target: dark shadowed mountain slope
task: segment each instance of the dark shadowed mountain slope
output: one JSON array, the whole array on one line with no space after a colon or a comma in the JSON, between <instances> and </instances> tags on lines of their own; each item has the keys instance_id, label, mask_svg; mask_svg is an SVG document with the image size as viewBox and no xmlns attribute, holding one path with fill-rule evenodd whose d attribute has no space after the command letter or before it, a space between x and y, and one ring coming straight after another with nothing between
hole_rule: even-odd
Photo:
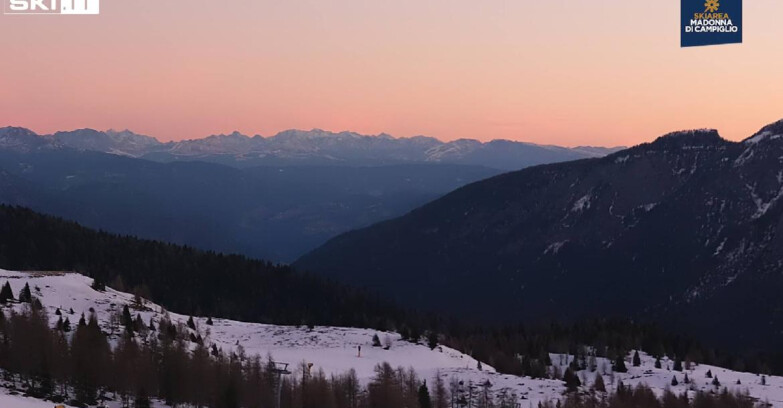
<instances>
[{"instance_id":1,"label":"dark shadowed mountain slope","mask_svg":"<svg viewBox=\"0 0 783 408\"><path fill-rule=\"evenodd\" d=\"M402 217L339 236L296 262L296 266L385 292L398 299L421 307L456 311L464 315L493 320L539 320L551 318L569 319L591 315L621 315L659 320L729 344L770 346L783 338L783 205L783 121L766 127L741 144L722 140L715 130L677 132L603 158L534 167L468 185Z\"/></svg>"},{"instance_id":2,"label":"dark shadowed mountain slope","mask_svg":"<svg viewBox=\"0 0 783 408\"><path fill-rule=\"evenodd\" d=\"M233 255L219 254L176 245L95 231L55 217L41 215L25 208L0 205L0 268L19 270L50 271L76 271L119 289L141 294L175 311L249 321L288 324L321 324L366 327L381 327L404 316L399 308L374 296L312 275L298 273L289 267Z\"/></svg>"}]
</instances>

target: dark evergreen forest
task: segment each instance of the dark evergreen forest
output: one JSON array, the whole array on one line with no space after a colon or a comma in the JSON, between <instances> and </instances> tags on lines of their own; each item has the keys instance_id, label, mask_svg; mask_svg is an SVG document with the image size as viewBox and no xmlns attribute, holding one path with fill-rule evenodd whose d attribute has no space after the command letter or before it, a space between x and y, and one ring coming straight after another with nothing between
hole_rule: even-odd
<instances>
[{"instance_id":1,"label":"dark evergreen forest","mask_svg":"<svg viewBox=\"0 0 783 408\"><path fill-rule=\"evenodd\" d=\"M545 376L549 353L566 353L579 356L581 362L589 361L590 357L605 357L613 359L635 349L642 349L655 356L666 355L682 361L716 365L738 370L767 374L783 374L783 359L780 354L770 353L722 351L688 337L669 333L653 325L621 319L600 319L532 326L521 325L497 327L471 322L456 316L438 316L406 309L365 291L348 287L321 277L299 272L288 266L181 246L94 231L61 219L36 213L21 207L0 206L0 268L15 270L58 270L75 271L94 278L96 288L106 285L147 298L173 311L184 314L221 317L254 322L294 325L333 325L395 330L410 341L451 346L493 366L503 373L541 377Z\"/></svg>"}]
</instances>

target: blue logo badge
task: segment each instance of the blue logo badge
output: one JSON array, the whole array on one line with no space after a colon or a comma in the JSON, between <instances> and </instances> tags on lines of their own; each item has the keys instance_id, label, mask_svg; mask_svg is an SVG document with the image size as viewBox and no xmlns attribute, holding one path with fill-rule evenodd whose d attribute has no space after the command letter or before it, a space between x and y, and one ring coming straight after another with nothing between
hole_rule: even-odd
<instances>
[{"instance_id":1,"label":"blue logo badge","mask_svg":"<svg viewBox=\"0 0 783 408\"><path fill-rule=\"evenodd\" d=\"M742 43L742 0L681 0L681 47L737 43Z\"/></svg>"}]
</instances>

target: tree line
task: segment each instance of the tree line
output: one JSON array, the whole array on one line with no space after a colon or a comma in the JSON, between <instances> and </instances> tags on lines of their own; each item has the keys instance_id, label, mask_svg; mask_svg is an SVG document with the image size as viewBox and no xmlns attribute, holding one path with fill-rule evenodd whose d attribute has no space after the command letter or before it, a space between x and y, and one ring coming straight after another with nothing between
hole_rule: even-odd
<instances>
[{"instance_id":1,"label":"tree line","mask_svg":"<svg viewBox=\"0 0 783 408\"><path fill-rule=\"evenodd\" d=\"M230 319L281 324L330 325L384 329L403 319L401 309L370 293L333 282L324 278L292 270L289 266L275 264L238 255L229 255L161 242L117 235L85 228L59 218L39 214L25 208L0 205L0 267L13 270L75 271L95 279L99 285L109 285L118 290L139 294L180 313L218 316Z\"/></svg>"},{"instance_id":2,"label":"tree line","mask_svg":"<svg viewBox=\"0 0 783 408\"><path fill-rule=\"evenodd\" d=\"M620 384L615 392L609 393L570 393L561 401L540 403L538 408L763 408L772 406L764 402L758 402L747 395L731 393L726 390L712 393L702 392L697 392L690 396L684 393L678 395L669 390L664 390L663 395L657 396L654 391L644 385L633 387L624 386Z\"/></svg>"},{"instance_id":3,"label":"tree line","mask_svg":"<svg viewBox=\"0 0 783 408\"><path fill-rule=\"evenodd\" d=\"M54 326L38 301L34 297L19 313L13 307L0 311L0 368L8 386L29 396L82 407L108 400L120 401L123 407L149 408L156 399L173 406L228 408L445 408L519 408L524 400L509 389L494 390L489 382L475 384L437 374L428 382L411 369L395 368L386 363L378 364L373 377L366 385L362 384L354 371L328 376L321 370L313 371L304 361L291 371L290 375L278 376L278 367L271 357L247 356L241 351L226 353L193 336L193 328L186 324L174 324L165 315L156 322L142 322L133 318L126 307L120 314L124 330L113 337L102 331L95 314L80 317L73 330L64 330L62 313ZM627 407L648 408L751 408L755 406L749 396L732 394L725 390L718 393L695 393L693 397L666 392L659 398L647 387L630 388L619 384L615 392L608 392L597 382L589 389L574 387L561 400L539 403L538 408L622 408Z\"/></svg>"},{"instance_id":4,"label":"tree line","mask_svg":"<svg viewBox=\"0 0 783 408\"><path fill-rule=\"evenodd\" d=\"M580 356L579 361L588 364L593 357L615 358L635 349L645 350L654 356L721 366L736 370L768 374L783 374L783 352L723 352L686 336L672 335L654 325L622 319L594 319L565 324L523 325L496 327L405 309L365 291L343 285L281 265L182 246L95 231L61 219L36 213L26 208L0 205L0 268L20 270L64 270L75 271L94 278L96 288L111 287L150 299L168 309L184 314L214 316L254 322L293 325L329 325L394 330L410 341L445 344L492 365L503 373L544 377L550 353L567 353Z\"/></svg>"},{"instance_id":5,"label":"tree line","mask_svg":"<svg viewBox=\"0 0 783 408\"><path fill-rule=\"evenodd\" d=\"M526 326L520 325L497 328L475 325L454 324L441 335L442 343L488 363L503 373L536 377L547 377L546 367L551 364L549 353L563 354L575 356L574 362L578 369L585 369L594 364L597 357L603 357L614 362L620 360L633 350L644 350L654 357L660 358L667 356L678 364L696 363L714 365L738 371L780 375L783 371L783 359L781 353L766 353L750 351L744 353L723 351L690 337L671 333L654 324L636 322L625 319L587 319L567 324L554 323Z\"/></svg>"}]
</instances>

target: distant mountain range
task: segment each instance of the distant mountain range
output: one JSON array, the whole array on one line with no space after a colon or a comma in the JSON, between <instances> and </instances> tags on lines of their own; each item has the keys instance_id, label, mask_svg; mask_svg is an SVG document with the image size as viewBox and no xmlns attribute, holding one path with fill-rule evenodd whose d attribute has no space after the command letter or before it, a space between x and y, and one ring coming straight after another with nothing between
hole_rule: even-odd
<instances>
[{"instance_id":1,"label":"distant mountain range","mask_svg":"<svg viewBox=\"0 0 783 408\"><path fill-rule=\"evenodd\" d=\"M783 343L783 162L783 121L768 125L742 143L723 140L714 129L677 132L606 157L539 166L490 178L461 188L402 217L339 236L296 262L295 266L379 291L407 304L490 320L543 320L616 315L652 319L730 345L771 347Z\"/></svg>"},{"instance_id":2,"label":"distant mountain range","mask_svg":"<svg viewBox=\"0 0 783 408\"><path fill-rule=\"evenodd\" d=\"M370 137L351 133L287 131L270 138L244 136L237 133L179 142L167 143L128 131L100 131L85 129L40 136L25 128L0 128L0 203L18 204L76 221L85 226L225 252L235 252L274 261L289 262L340 233L403 214L462 185L501 173L503 168L603 154L610 149L569 149L510 142L481 143L473 141L445 143L429 138L396 139L389 136Z\"/></svg>"},{"instance_id":3,"label":"distant mountain range","mask_svg":"<svg viewBox=\"0 0 783 408\"><path fill-rule=\"evenodd\" d=\"M430 137L395 138L386 134L371 136L350 132L334 133L316 129L310 131L288 130L266 138L258 135L251 137L235 132L228 135L215 135L200 139L163 143L152 137L136 134L130 131L99 131L88 129L60 132L39 137L26 129L9 128L4 131L9 140L0 140L0 146L23 148L40 147L45 144L87 151L95 151L165 162L180 161L208 161L239 167L251 167L261 165L328 165L371 166L420 163L477 165L505 170L513 170L540 164L603 156L622 148L584 147L568 148L502 140L483 143L477 140L463 139L451 142L443 142Z\"/></svg>"}]
</instances>

